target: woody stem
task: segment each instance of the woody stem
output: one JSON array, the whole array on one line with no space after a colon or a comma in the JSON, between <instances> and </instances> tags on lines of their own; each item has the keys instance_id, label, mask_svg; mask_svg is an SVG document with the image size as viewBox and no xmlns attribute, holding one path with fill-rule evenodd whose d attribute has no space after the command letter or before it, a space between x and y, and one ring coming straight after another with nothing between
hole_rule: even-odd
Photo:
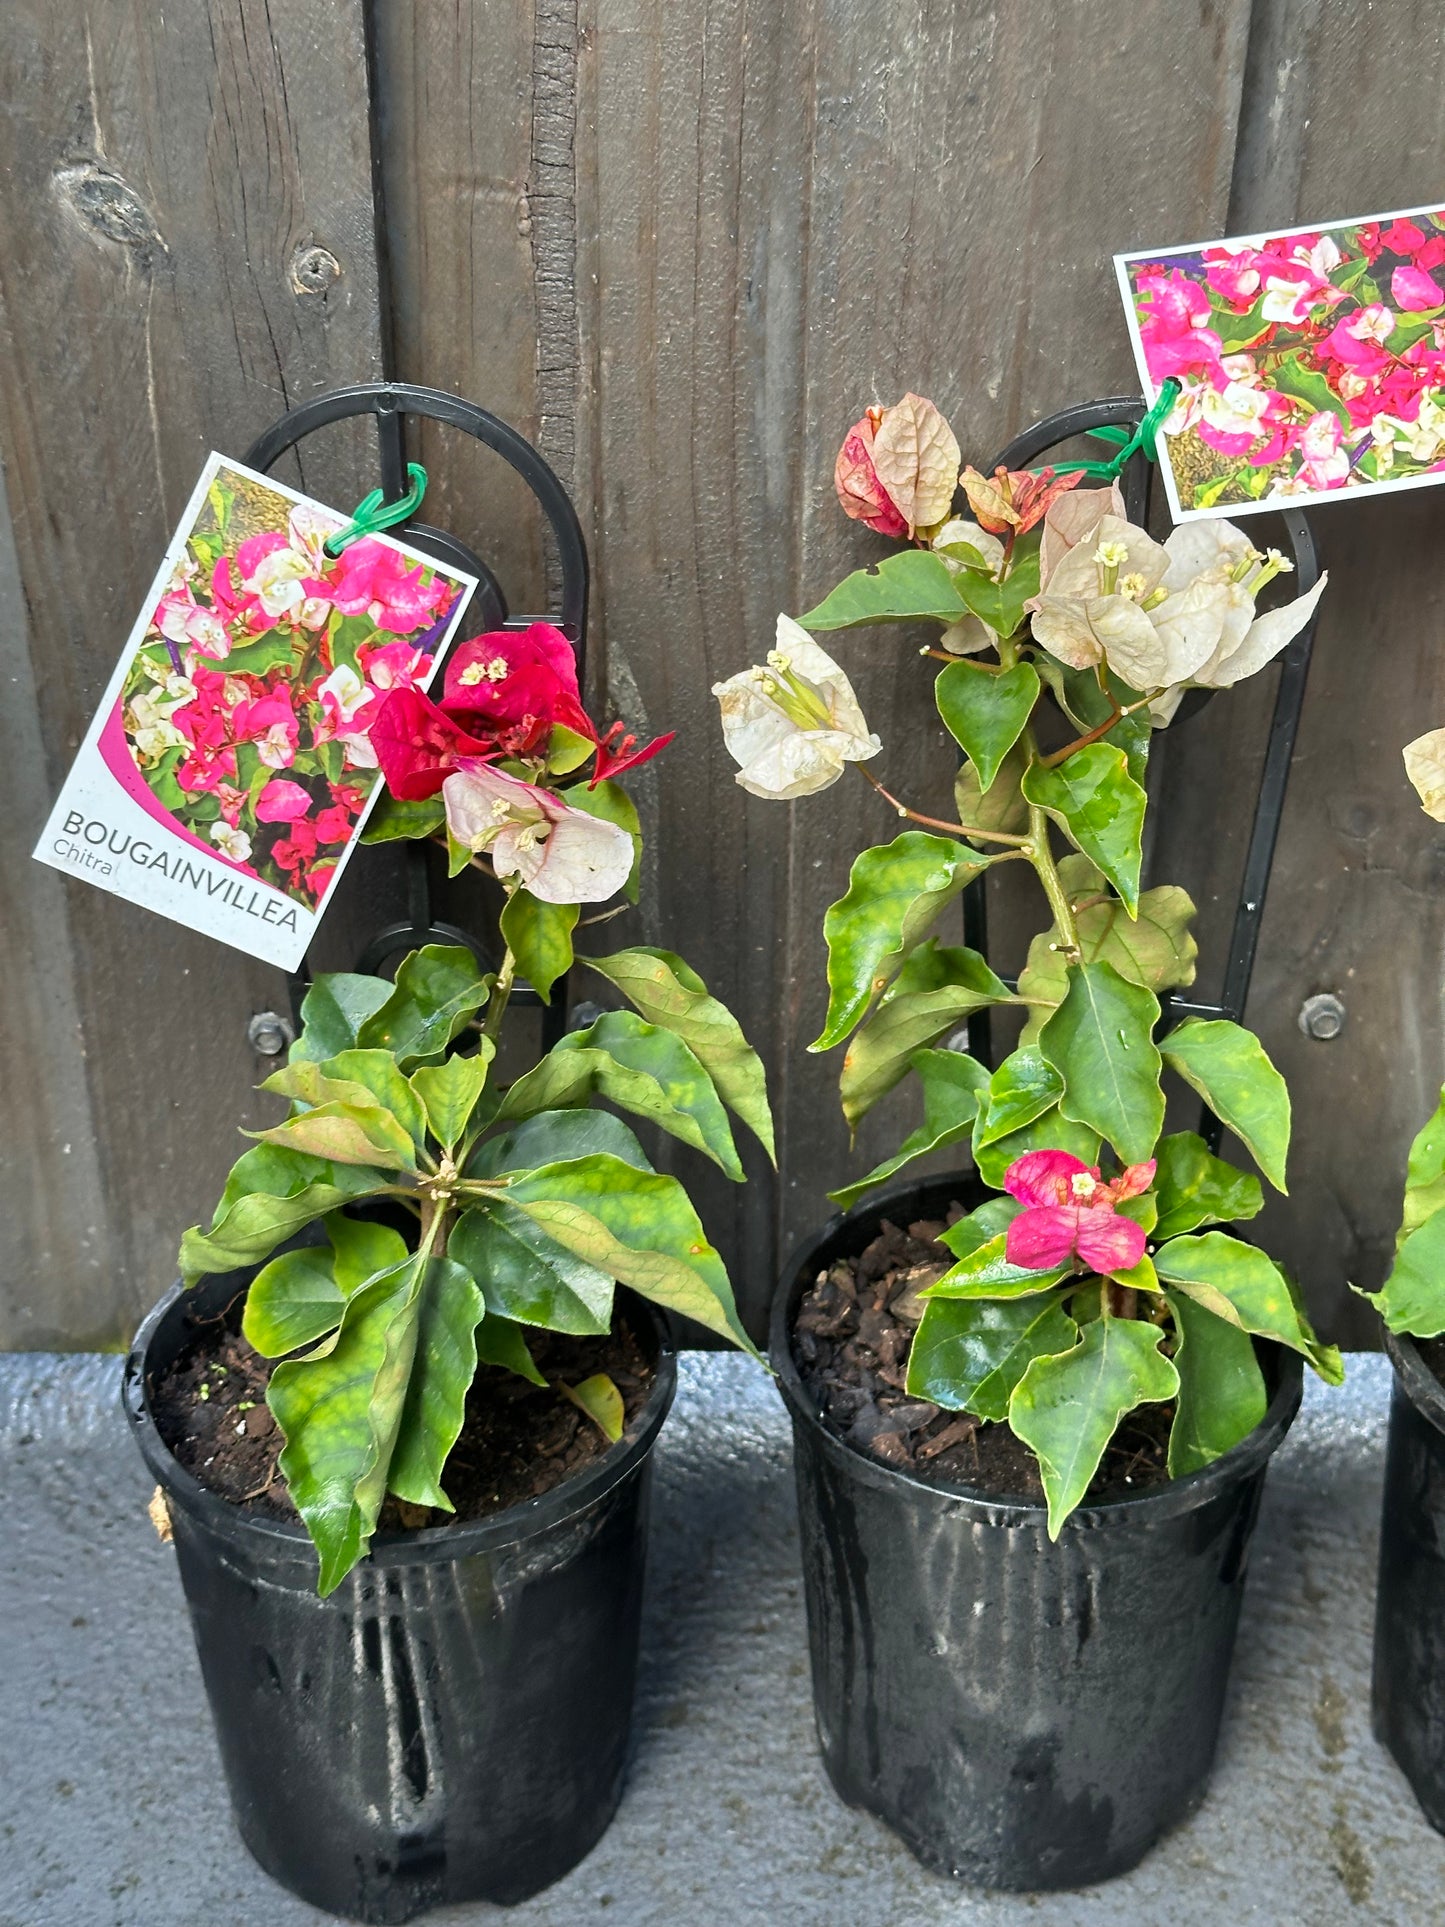
<instances>
[{"instance_id":1,"label":"woody stem","mask_svg":"<svg viewBox=\"0 0 1445 1927\"><path fill-rule=\"evenodd\" d=\"M1118 721L1147 705L1152 698L1147 696L1127 706L1122 707L1111 697L1112 714L1102 722L1062 748L1040 759L1043 767L1055 767L1077 752L1104 737Z\"/></svg>"},{"instance_id":2,"label":"woody stem","mask_svg":"<svg viewBox=\"0 0 1445 1927\"><path fill-rule=\"evenodd\" d=\"M482 1034L496 1043L513 986L516 962L513 952L509 946L504 949L502 959L490 997Z\"/></svg>"},{"instance_id":3,"label":"woody stem","mask_svg":"<svg viewBox=\"0 0 1445 1927\"><path fill-rule=\"evenodd\" d=\"M861 764L857 764L860 773L881 797L902 817L948 834L992 842L1022 850L1030 838L947 821L916 811L902 803L890 792Z\"/></svg>"}]
</instances>

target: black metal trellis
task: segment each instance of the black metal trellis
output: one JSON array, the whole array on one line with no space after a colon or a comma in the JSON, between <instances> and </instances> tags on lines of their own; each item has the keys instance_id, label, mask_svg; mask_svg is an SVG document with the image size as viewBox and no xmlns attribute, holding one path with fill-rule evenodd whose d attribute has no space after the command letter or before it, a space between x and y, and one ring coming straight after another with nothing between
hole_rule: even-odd
<instances>
[{"instance_id":1,"label":"black metal trellis","mask_svg":"<svg viewBox=\"0 0 1445 1927\"><path fill-rule=\"evenodd\" d=\"M326 426L369 413L376 420L381 484L385 502L400 502L408 488L407 417L433 420L465 432L494 451L522 478L541 507L556 545L560 577L560 612L554 616L512 615L503 588L486 562L457 537L413 518L396 525L390 531L423 553L478 577L478 586L470 613L480 617L479 629L520 630L541 619L554 623L575 647L580 682L584 672L589 570L585 541L576 510L562 482L537 449L508 424L479 405L442 390L404 383L380 382L353 385L321 395L282 416L251 445L243 459L246 466L264 472L305 437ZM465 945L484 963L495 963L475 936L438 917L432 898L431 859L423 843L408 844L408 915L377 932L356 963L359 971L374 974L400 953L430 942ZM565 1027L565 998L559 994L543 1011L543 1046L548 1048ZM291 979L293 1012L299 1024L299 1003L310 981L305 963ZM517 1003L540 1002L529 986L519 983L512 996Z\"/></svg>"},{"instance_id":2,"label":"black metal trellis","mask_svg":"<svg viewBox=\"0 0 1445 1927\"><path fill-rule=\"evenodd\" d=\"M1219 1001L1199 1001L1172 991L1161 998L1165 1027L1189 1015L1242 1021L1253 971L1263 910L1275 851L1313 646L1316 617L1311 619L1280 655L1281 670ZM1148 407L1142 398L1125 396L1077 404L1044 418L1010 442L992 465L1017 470L1033 466L1059 445L1104 426L1137 428ZM1312 531L1302 509L1279 509L1295 570L1290 586L1297 595L1309 591L1321 574ZM1149 512L1155 475L1154 464L1138 453L1126 465L1120 480L1129 518L1143 525ZM980 878L964 896L965 939L972 948L987 953L986 878ZM970 1051L988 1065L991 1061L991 1028L986 1010L969 1021ZM1223 1127L1206 1109L1201 1133L1217 1151ZM1209 700L1204 691L1186 697L1174 727Z\"/></svg>"}]
</instances>

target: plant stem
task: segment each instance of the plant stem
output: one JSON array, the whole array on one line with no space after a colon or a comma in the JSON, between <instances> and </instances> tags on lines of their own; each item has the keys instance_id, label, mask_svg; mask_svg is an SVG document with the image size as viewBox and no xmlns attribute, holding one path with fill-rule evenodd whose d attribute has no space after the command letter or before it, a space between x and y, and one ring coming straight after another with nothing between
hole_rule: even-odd
<instances>
[{"instance_id":1,"label":"plant stem","mask_svg":"<svg viewBox=\"0 0 1445 1927\"><path fill-rule=\"evenodd\" d=\"M482 1035L496 1042L511 993L514 979L516 959L509 946L504 949L503 956L489 1000L486 1017L482 1030Z\"/></svg>"},{"instance_id":2,"label":"plant stem","mask_svg":"<svg viewBox=\"0 0 1445 1927\"><path fill-rule=\"evenodd\" d=\"M946 821L914 810L903 804L894 796L861 764L857 764L860 773L881 797L901 816L930 828L940 830L951 835L993 842L1021 849L1030 841L1025 837Z\"/></svg>"},{"instance_id":3,"label":"plant stem","mask_svg":"<svg viewBox=\"0 0 1445 1927\"><path fill-rule=\"evenodd\" d=\"M981 661L974 657L961 655L944 650L929 647L920 650L920 655L950 664L961 663L967 667L992 676L997 676L1004 673L1003 665Z\"/></svg>"},{"instance_id":4,"label":"plant stem","mask_svg":"<svg viewBox=\"0 0 1445 1927\"><path fill-rule=\"evenodd\" d=\"M1067 961L1077 961L1080 955L1076 922L1050 846L1047 814L1040 806L1031 804L1029 808L1030 837L1028 855L1048 899L1060 940L1059 950Z\"/></svg>"},{"instance_id":5,"label":"plant stem","mask_svg":"<svg viewBox=\"0 0 1445 1927\"><path fill-rule=\"evenodd\" d=\"M1112 713L1108 718L1059 750L1039 759L1043 767L1055 767L1077 752L1104 737L1120 720L1147 705L1152 698L1147 696L1128 706L1120 707L1111 696Z\"/></svg>"}]
</instances>

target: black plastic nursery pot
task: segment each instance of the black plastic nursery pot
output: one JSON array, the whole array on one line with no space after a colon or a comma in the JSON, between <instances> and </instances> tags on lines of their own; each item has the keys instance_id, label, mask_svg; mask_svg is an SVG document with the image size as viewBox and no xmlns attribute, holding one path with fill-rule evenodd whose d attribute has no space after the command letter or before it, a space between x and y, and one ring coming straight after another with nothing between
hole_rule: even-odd
<instances>
[{"instance_id":1,"label":"black plastic nursery pot","mask_svg":"<svg viewBox=\"0 0 1445 1927\"><path fill-rule=\"evenodd\" d=\"M657 1365L646 1406L604 1458L549 1493L478 1522L376 1536L372 1552L327 1599L316 1597L317 1557L300 1525L248 1515L189 1476L161 1441L148 1404L152 1379L246 1287L248 1272L172 1289L144 1322L124 1370L123 1403L148 1466L165 1493L190 1616L235 1816L243 1840L264 1869L307 1902L366 1922L401 1923L432 1907L466 1901L521 1902L579 1863L604 1832L621 1798L638 1651L652 1449L675 1392L676 1362L661 1321L645 1302L628 1297L626 1313Z\"/></svg>"},{"instance_id":2,"label":"black plastic nursery pot","mask_svg":"<svg viewBox=\"0 0 1445 1927\"><path fill-rule=\"evenodd\" d=\"M1394 1368L1384 1490L1375 1629L1372 1697L1374 1732L1405 1774L1429 1822L1445 1833L1445 1389L1410 1338L1386 1333L1385 1345Z\"/></svg>"},{"instance_id":3,"label":"black plastic nursery pot","mask_svg":"<svg viewBox=\"0 0 1445 1927\"><path fill-rule=\"evenodd\" d=\"M816 1719L825 1767L841 1798L886 1822L926 1866L983 1887L1032 1891L1088 1885L1123 1873L1202 1799L1215 1753L1252 1536L1268 1461L1292 1422L1302 1395L1302 1361L1272 1345L1260 1348L1272 1394L1266 1417L1248 1438L1209 1468L1146 1493L1077 1510L1051 1546L1043 1503L992 1499L959 1486L929 1483L857 1452L823 1424L792 1357L790 1335L801 1297L824 1267L864 1250L884 1216L901 1226L982 1197L972 1176L900 1186L837 1220L793 1263L774 1302L770 1350L793 1425Z\"/></svg>"}]
</instances>

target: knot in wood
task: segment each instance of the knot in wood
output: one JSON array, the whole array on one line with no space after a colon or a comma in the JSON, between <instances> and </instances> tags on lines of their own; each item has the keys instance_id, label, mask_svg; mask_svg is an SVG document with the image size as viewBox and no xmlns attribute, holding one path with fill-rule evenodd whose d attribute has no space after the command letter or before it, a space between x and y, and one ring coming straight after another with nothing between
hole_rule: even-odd
<instances>
[{"instance_id":1,"label":"knot in wood","mask_svg":"<svg viewBox=\"0 0 1445 1927\"><path fill-rule=\"evenodd\" d=\"M293 253L290 270L290 280L293 291L298 294L322 294L341 276L342 268L338 258L327 248L315 243L299 245Z\"/></svg>"}]
</instances>

